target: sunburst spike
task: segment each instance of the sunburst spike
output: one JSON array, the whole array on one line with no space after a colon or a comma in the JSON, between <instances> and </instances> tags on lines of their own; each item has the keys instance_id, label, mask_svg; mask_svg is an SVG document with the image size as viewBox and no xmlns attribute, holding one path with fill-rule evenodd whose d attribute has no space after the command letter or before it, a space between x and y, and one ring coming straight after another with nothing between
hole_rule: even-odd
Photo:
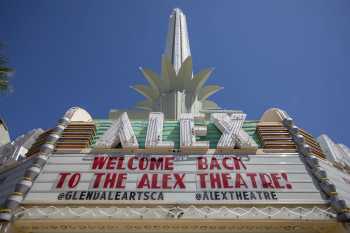
<instances>
[{"instance_id":1,"label":"sunburst spike","mask_svg":"<svg viewBox=\"0 0 350 233\"><path fill-rule=\"evenodd\" d=\"M175 70L174 69L171 63L171 61L169 57L165 55L163 55L162 58L162 77L161 77L164 83L164 91L169 91L172 87L172 80L174 80L176 76Z\"/></svg>"},{"instance_id":2,"label":"sunburst spike","mask_svg":"<svg viewBox=\"0 0 350 233\"><path fill-rule=\"evenodd\" d=\"M186 88L189 84L193 76L192 69L192 57L190 56L188 56L183 63L177 75L177 78L176 78L180 84L181 85L177 87L180 89L186 89Z\"/></svg>"},{"instance_id":3,"label":"sunburst spike","mask_svg":"<svg viewBox=\"0 0 350 233\"><path fill-rule=\"evenodd\" d=\"M157 94L159 94L162 84L161 86L161 81L159 77L156 73L149 69L140 67L139 68L143 75L147 80L152 88L156 91L157 91Z\"/></svg>"},{"instance_id":4,"label":"sunburst spike","mask_svg":"<svg viewBox=\"0 0 350 233\"><path fill-rule=\"evenodd\" d=\"M151 111L153 106L153 101L149 100L145 100L138 102L135 107L139 109Z\"/></svg>"},{"instance_id":5,"label":"sunburst spike","mask_svg":"<svg viewBox=\"0 0 350 233\"><path fill-rule=\"evenodd\" d=\"M191 83L190 87L192 91L198 94L199 90L203 87L206 81L207 81L214 69L212 68L209 68L205 69L196 74L192 80Z\"/></svg>"},{"instance_id":6,"label":"sunburst spike","mask_svg":"<svg viewBox=\"0 0 350 233\"><path fill-rule=\"evenodd\" d=\"M220 109L220 107L213 101L209 100L206 100L202 101L202 108L205 109Z\"/></svg>"},{"instance_id":7,"label":"sunburst spike","mask_svg":"<svg viewBox=\"0 0 350 233\"><path fill-rule=\"evenodd\" d=\"M134 85L136 86L131 86L132 90L133 89L139 93L144 96L148 99L153 100L157 99L158 96L157 95L151 87L144 85Z\"/></svg>"},{"instance_id":8,"label":"sunburst spike","mask_svg":"<svg viewBox=\"0 0 350 233\"><path fill-rule=\"evenodd\" d=\"M203 88L199 91L198 99L201 101L206 99L210 96L223 89L224 88L218 85L209 85Z\"/></svg>"}]
</instances>

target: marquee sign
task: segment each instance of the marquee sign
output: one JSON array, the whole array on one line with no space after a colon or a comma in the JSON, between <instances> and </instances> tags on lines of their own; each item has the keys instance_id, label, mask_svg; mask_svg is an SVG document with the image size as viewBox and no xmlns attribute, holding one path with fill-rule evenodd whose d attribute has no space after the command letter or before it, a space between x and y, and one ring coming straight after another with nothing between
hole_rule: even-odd
<instances>
[{"instance_id":1,"label":"marquee sign","mask_svg":"<svg viewBox=\"0 0 350 233\"><path fill-rule=\"evenodd\" d=\"M86 154L67 154L61 155L55 154L50 157L43 171L36 180L24 203L84 203L147 204L231 204L254 203L265 203L274 204L287 203L324 204L325 202L320 195L298 154L278 155L188 155L181 156L169 155L147 155L143 156L137 155L126 155L100 154L96 155Z\"/></svg>"}]
</instances>

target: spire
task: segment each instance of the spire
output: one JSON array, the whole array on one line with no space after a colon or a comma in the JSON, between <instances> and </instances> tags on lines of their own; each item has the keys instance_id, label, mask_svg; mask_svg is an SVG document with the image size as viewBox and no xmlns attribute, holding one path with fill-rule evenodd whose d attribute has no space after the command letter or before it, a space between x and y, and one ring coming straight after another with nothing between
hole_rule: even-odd
<instances>
[{"instance_id":1,"label":"spire","mask_svg":"<svg viewBox=\"0 0 350 233\"><path fill-rule=\"evenodd\" d=\"M180 68L182 64L188 56L191 56L187 27L186 18L184 14L179 8L175 8L170 16L166 45L164 56L167 56L171 61L176 73L178 73Z\"/></svg>"},{"instance_id":2,"label":"spire","mask_svg":"<svg viewBox=\"0 0 350 233\"><path fill-rule=\"evenodd\" d=\"M137 108L152 112L163 112L165 119L180 119L182 113L191 113L196 114L202 111L220 109L215 102L208 100L209 97L223 88L217 85L211 85L205 86L205 84L214 69L205 69L194 75L192 68L192 60L189 45L186 18L180 9L175 8L170 16L169 29L166 44L166 48L162 58L161 67L161 74L159 75L148 69L141 68L142 73L150 85L135 85L131 87L147 99L140 102L136 105Z\"/></svg>"}]
</instances>

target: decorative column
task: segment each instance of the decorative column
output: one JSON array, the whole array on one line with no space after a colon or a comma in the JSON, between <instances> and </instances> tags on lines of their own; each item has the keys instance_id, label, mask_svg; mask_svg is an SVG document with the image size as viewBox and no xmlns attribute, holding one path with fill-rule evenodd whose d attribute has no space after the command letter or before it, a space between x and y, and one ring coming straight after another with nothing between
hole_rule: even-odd
<instances>
[{"instance_id":1,"label":"decorative column","mask_svg":"<svg viewBox=\"0 0 350 233\"><path fill-rule=\"evenodd\" d=\"M42 145L38 154L34 160L33 165L26 170L23 179L16 184L14 192L10 194L3 207L0 211L0 221L10 222L15 211L18 206L23 200L25 196L30 189L35 179L39 174L45 165L47 160L54 150L55 144L64 130L70 122L77 108L70 108L65 114L59 121L56 127L52 131L49 135L46 142Z\"/></svg>"}]
</instances>

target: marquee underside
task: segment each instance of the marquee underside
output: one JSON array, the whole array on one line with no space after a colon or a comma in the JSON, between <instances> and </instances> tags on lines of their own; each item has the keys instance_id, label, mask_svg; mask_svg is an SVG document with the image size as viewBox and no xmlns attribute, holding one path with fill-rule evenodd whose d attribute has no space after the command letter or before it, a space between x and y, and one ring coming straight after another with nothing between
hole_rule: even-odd
<instances>
[{"instance_id":1,"label":"marquee underside","mask_svg":"<svg viewBox=\"0 0 350 233\"><path fill-rule=\"evenodd\" d=\"M168 220L160 220L156 219L150 220L144 220L140 219L136 220L104 219L78 219L50 220L46 219L45 221L39 220L17 220L13 227L16 231L23 233L46 233L69 232L75 233L96 232L170 232L208 232L213 233L236 232L263 233L261 232L272 233L292 232L299 233L315 233L338 232L345 232L339 224L335 220L323 221L283 220L272 220L268 221L264 220L234 220L212 219L198 220L194 221L190 219L186 220L177 220L172 219Z\"/></svg>"}]
</instances>

